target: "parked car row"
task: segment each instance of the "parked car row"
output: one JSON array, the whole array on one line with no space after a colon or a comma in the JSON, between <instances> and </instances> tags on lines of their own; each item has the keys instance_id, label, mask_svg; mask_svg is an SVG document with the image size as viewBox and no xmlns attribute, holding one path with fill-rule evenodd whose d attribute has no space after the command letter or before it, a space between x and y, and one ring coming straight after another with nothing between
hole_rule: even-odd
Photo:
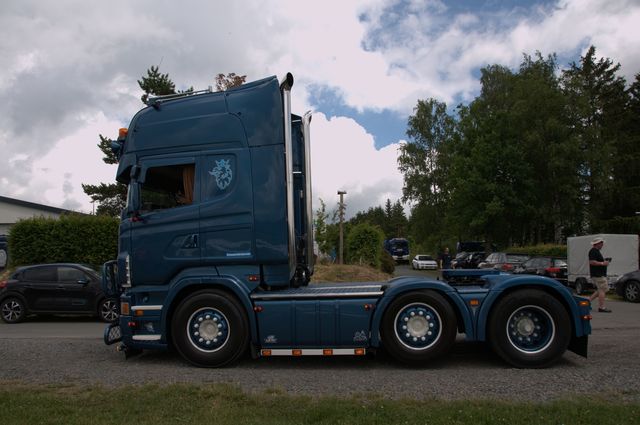
<instances>
[{"instance_id":1,"label":"parked car row","mask_svg":"<svg viewBox=\"0 0 640 425\"><path fill-rule=\"evenodd\" d=\"M452 261L451 268L458 269L493 269L516 274L532 274L549 277L557 280L566 285L567 283L568 266L565 258L546 256L531 257L525 254L502 252L494 252L489 254L478 252L459 252ZM437 268L437 264L427 267L418 267L417 262L418 257L425 257L423 256L415 256L413 269L424 268Z\"/></svg>"},{"instance_id":2,"label":"parked car row","mask_svg":"<svg viewBox=\"0 0 640 425\"><path fill-rule=\"evenodd\" d=\"M96 316L106 322L115 322L119 316L119 306L117 300L105 296L101 288L101 279L98 273L89 267L80 264L64 263L62 264L46 264L21 267L17 269L5 280L0 281L0 318L7 323L19 323L31 314L67 314Z\"/></svg>"}]
</instances>

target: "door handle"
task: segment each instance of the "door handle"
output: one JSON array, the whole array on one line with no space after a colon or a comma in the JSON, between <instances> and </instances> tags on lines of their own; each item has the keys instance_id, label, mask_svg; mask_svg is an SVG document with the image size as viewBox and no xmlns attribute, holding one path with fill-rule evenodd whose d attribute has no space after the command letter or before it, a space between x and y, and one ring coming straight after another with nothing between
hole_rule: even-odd
<instances>
[{"instance_id":1,"label":"door handle","mask_svg":"<svg viewBox=\"0 0 640 425\"><path fill-rule=\"evenodd\" d=\"M198 236L197 234L193 234L188 236L187 236L184 241L182 247L184 249L191 249L198 248Z\"/></svg>"}]
</instances>

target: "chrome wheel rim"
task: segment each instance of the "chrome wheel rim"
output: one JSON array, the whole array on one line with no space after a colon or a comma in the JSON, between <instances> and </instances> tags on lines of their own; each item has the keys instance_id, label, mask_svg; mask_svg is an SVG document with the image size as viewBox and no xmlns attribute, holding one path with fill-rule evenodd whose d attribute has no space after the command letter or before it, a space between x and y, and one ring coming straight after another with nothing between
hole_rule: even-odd
<instances>
[{"instance_id":1,"label":"chrome wheel rim","mask_svg":"<svg viewBox=\"0 0 640 425\"><path fill-rule=\"evenodd\" d=\"M638 299L640 289L638 284L634 282L630 282L632 283L627 284L625 288L625 294L627 299L631 301L634 301Z\"/></svg>"},{"instance_id":2,"label":"chrome wheel rim","mask_svg":"<svg viewBox=\"0 0 640 425\"><path fill-rule=\"evenodd\" d=\"M550 314L544 309L538 306L530 305L519 308L511 314L507 322L506 330L509 341L514 348L519 351L526 354L535 354L544 351L552 342L555 336L556 331L555 324Z\"/></svg>"},{"instance_id":3,"label":"chrome wheel rim","mask_svg":"<svg viewBox=\"0 0 640 425\"><path fill-rule=\"evenodd\" d=\"M102 303L101 308L101 314L102 318L106 321L115 321L119 317L117 309L117 305L115 301L111 300L107 300Z\"/></svg>"},{"instance_id":4,"label":"chrome wheel rim","mask_svg":"<svg viewBox=\"0 0 640 425\"><path fill-rule=\"evenodd\" d=\"M224 314L218 310L210 307L206 307L198 310L192 314L187 322L187 327L186 331L190 342L194 347L200 351L208 353L216 352L225 346L228 341L231 330L228 320Z\"/></svg>"},{"instance_id":5,"label":"chrome wheel rim","mask_svg":"<svg viewBox=\"0 0 640 425\"><path fill-rule=\"evenodd\" d=\"M21 304L15 300L10 300L2 305L2 315L4 319L8 322L13 322L19 320L22 315L23 311Z\"/></svg>"},{"instance_id":6,"label":"chrome wheel rim","mask_svg":"<svg viewBox=\"0 0 640 425\"><path fill-rule=\"evenodd\" d=\"M424 350L429 348L435 344L439 339L441 334L442 324L441 318L437 312L432 306L422 303L415 303L406 306L398 312L394 321L395 325L394 328L396 337L399 342L406 347L412 350Z\"/></svg>"}]
</instances>

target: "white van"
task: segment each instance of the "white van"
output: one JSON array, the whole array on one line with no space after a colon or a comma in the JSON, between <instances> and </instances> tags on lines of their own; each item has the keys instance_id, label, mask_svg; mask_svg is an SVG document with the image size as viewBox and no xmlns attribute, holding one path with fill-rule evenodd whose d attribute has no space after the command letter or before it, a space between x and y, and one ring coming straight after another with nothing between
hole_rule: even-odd
<instances>
[{"instance_id":1,"label":"white van","mask_svg":"<svg viewBox=\"0 0 640 425\"><path fill-rule=\"evenodd\" d=\"M596 234L573 237L568 237L567 242L568 282L570 286L574 287L577 294L582 294L585 289L594 287L590 279L588 253L592 247L591 243L594 238L600 237L606 241L601 251L603 258L612 258L607 270L608 287L613 288L617 279L624 274L638 269L639 245L639 235L627 234Z\"/></svg>"}]
</instances>

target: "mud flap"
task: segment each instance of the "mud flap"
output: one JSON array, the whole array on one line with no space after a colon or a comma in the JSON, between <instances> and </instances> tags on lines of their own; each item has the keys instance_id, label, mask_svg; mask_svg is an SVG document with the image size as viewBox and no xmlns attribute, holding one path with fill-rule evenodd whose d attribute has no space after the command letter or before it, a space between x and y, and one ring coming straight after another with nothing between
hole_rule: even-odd
<instances>
[{"instance_id":1,"label":"mud flap","mask_svg":"<svg viewBox=\"0 0 640 425\"><path fill-rule=\"evenodd\" d=\"M588 335L583 335L585 336L579 337L573 336L570 343L568 347L569 350L583 357L587 358L588 346Z\"/></svg>"}]
</instances>

